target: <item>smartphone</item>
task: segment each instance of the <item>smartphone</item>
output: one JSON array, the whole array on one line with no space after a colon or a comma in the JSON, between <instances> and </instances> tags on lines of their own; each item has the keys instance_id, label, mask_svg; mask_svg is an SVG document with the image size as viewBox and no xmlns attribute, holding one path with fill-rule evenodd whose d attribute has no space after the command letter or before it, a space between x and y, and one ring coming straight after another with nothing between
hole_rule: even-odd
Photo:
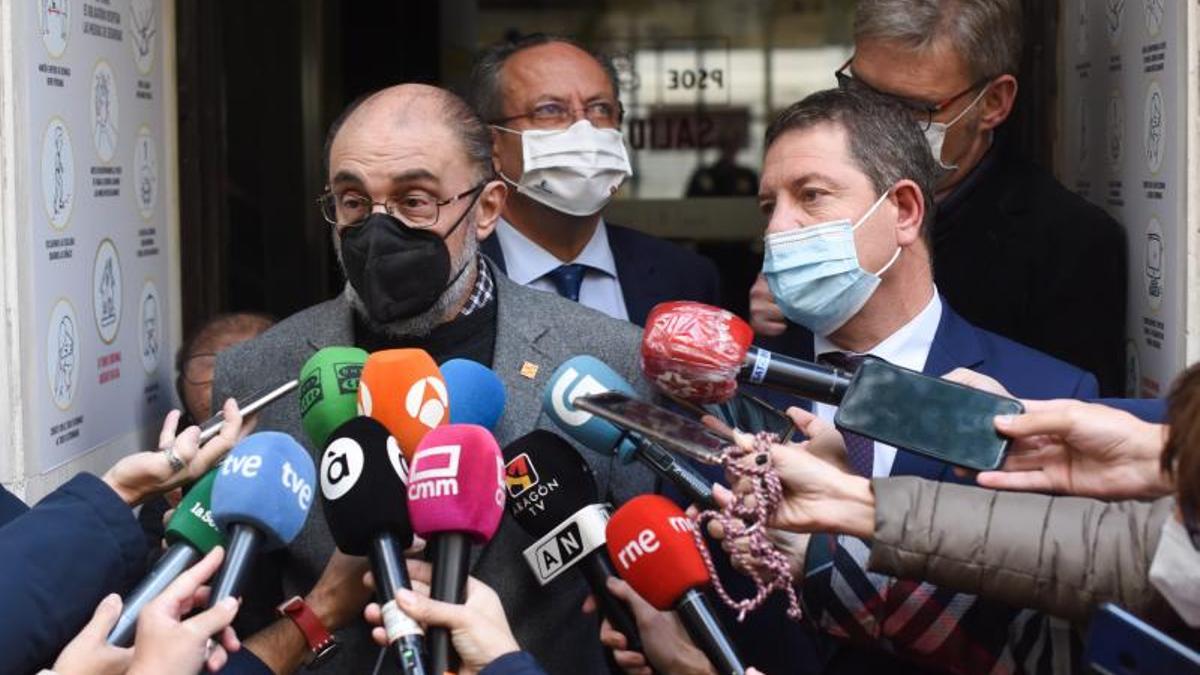
<instances>
[{"instance_id":1,"label":"smartphone","mask_svg":"<svg viewBox=\"0 0 1200 675\"><path fill-rule=\"evenodd\" d=\"M1023 405L1018 401L900 367L878 358L867 357L856 373L835 415L834 423L838 428L951 464L979 471L996 469L1001 466L1011 440L995 431L993 419L998 415L1014 415L1024 412Z\"/></svg>"},{"instance_id":2,"label":"smartphone","mask_svg":"<svg viewBox=\"0 0 1200 675\"><path fill-rule=\"evenodd\" d=\"M254 392L243 399L246 403L238 402L239 409L244 417L252 414L297 388L299 381L294 379L282 384L269 387ZM219 433L224 420L222 411L218 413L201 424L200 443L204 443Z\"/></svg>"},{"instance_id":3,"label":"smartphone","mask_svg":"<svg viewBox=\"0 0 1200 675\"><path fill-rule=\"evenodd\" d=\"M641 435L668 450L707 464L720 464L724 449L730 442L716 435L703 425L677 413L631 397L621 392L611 391L574 399L573 405L577 408L593 414L621 428Z\"/></svg>"},{"instance_id":4,"label":"smartphone","mask_svg":"<svg viewBox=\"0 0 1200 675\"><path fill-rule=\"evenodd\" d=\"M1169 673L1173 674L1200 673L1200 654L1112 603L1106 603L1097 612L1090 624L1085 646L1084 661L1089 671L1110 675L1131 675L1155 673Z\"/></svg>"}]
</instances>

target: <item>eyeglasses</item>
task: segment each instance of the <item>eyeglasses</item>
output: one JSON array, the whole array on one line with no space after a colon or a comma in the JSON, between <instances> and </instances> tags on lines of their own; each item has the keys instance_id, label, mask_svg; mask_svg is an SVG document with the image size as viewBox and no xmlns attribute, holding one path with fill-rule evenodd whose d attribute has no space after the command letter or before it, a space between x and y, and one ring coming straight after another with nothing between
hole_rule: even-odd
<instances>
[{"instance_id":1,"label":"eyeglasses","mask_svg":"<svg viewBox=\"0 0 1200 675\"><path fill-rule=\"evenodd\" d=\"M853 61L853 57L834 72L839 88L846 89L853 87L858 87L875 94L890 99L911 110L921 127L922 131L928 130L933 122L934 116L944 110L963 97L989 84L993 78L989 76L981 78L967 88L952 96L936 103L898 96L881 91L871 86L862 80L855 77L847 70Z\"/></svg>"},{"instance_id":2,"label":"eyeglasses","mask_svg":"<svg viewBox=\"0 0 1200 675\"><path fill-rule=\"evenodd\" d=\"M198 353L190 356L183 363L182 371L183 379L190 384L201 386L212 383L215 371L216 353Z\"/></svg>"},{"instance_id":3,"label":"eyeglasses","mask_svg":"<svg viewBox=\"0 0 1200 675\"><path fill-rule=\"evenodd\" d=\"M381 203L351 189L338 194L328 190L317 199L323 217L330 225L355 226L366 220L377 206L383 206L387 214L397 218L413 229L431 229L438 221L441 208L475 193L488 184L486 179L467 190L452 197L442 200L422 192L414 192L389 198Z\"/></svg>"},{"instance_id":4,"label":"eyeglasses","mask_svg":"<svg viewBox=\"0 0 1200 675\"><path fill-rule=\"evenodd\" d=\"M561 102L546 102L538 105L530 112L493 120L489 123L500 125L519 119L529 119L534 125L545 128L564 128L572 124L578 119L580 114L596 127L612 128L618 126L623 118L624 110L620 103L607 100L589 102L583 109L573 108Z\"/></svg>"}]
</instances>

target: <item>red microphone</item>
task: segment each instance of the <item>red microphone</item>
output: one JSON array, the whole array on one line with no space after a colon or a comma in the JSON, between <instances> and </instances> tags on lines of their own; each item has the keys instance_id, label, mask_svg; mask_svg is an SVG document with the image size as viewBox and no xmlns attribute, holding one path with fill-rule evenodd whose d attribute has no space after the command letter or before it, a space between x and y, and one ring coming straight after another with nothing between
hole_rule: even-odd
<instances>
[{"instance_id":1,"label":"red microphone","mask_svg":"<svg viewBox=\"0 0 1200 675\"><path fill-rule=\"evenodd\" d=\"M653 308L647 319L641 350L643 375L661 391L699 405L725 402L736 393L738 380L773 387L808 399L838 405L850 384L850 377L838 370L771 352L751 345L754 333L746 322L727 310L699 303L682 301L662 303Z\"/></svg>"},{"instance_id":2,"label":"red microphone","mask_svg":"<svg viewBox=\"0 0 1200 675\"><path fill-rule=\"evenodd\" d=\"M659 495L641 495L629 501L612 515L606 530L608 552L621 577L656 609L677 612L692 639L702 650L719 673L744 674L745 668L707 598L699 589L710 584L709 572L695 543L694 524L676 504Z\"/></svg>"}]
</instances>

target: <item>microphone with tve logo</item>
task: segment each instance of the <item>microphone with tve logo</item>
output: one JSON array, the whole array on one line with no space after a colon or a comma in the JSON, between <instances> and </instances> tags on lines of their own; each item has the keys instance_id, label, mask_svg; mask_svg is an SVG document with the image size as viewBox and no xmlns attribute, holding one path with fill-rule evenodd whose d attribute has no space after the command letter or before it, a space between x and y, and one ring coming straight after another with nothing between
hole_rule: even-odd
<instances>
[{"instance_id":1,"label":"microphone with tve logo","mask_svg":"<svg viewBox=\"0 0 1200 675\"><path fill-rule=\"evenodd\" d=\"M359 380L368 355L366 351L355 347L333 346L320 349L308 359L301 369L299 377L299 401L302 426L314 449L324 448L331 431L357 415L357 400Z\"/></svg>"},{"instance_id":2,"label":"microphone with tve logo","mask_svg":"<svg viewBox=\"0 0 1200 675\"><path fill-rule=\"evenodd\" d=\"M674 483L691 501L707 508L716 508L710 483L668 451L648 439L631 437L611 423L573 405L575 398L611 391L635 395L630 384L608 366L594 357L582 355L567 360L554 372L545 390L543 409L559 428L586 447L604 455L616 453L625 463L637 459L661 477Z\"/></svg>"},{"instance_id":3,"label":"microphone with tve logo","mask_svg":"<svg viewBox=\"0 0 1200 675\"><path fill-rule=\"evenodd\" d=\"M506 395L503 383L493 370L477 362L467 359L458 358L449 360L441 364L440 371L446 385L450 407L450 424L474 424L494 431L505 409Z\"/></svg>"},{"instance_id":4,"label":"microphone with tve logo","mask_svg":"<svg viewBox=\"0 0 1200 675\"><path fill-rule=\"evenodd\" d=\"M219 468L214 468L197 481L178 504L166 527L164 537L169 546L143 581L126 596L120 616L107 637L108 644L126 648L133 643L137 619L144 606L154 599L180 574L218 545L224 544L224 536L213 519L210 508L213 484Z\"/></svg>"},{"instance_id":5,"label":"microphone with tve logo","mask_svg":"<svg viewBox=\"0 0 1200 675\"><path fill-rule=\"evenodd\" d=\"M626 636L629 650L642 651L635 621L626 606L607 591L607 579L616 575L605 547L605 529L609 515L609 506L601 504L596 483L589 466L569 443L554 433L538 429L509 444L504 451L508 511L518 524L537 541L524 551L525 558L540 584L545 585L573 567L578 566L591 589L601 613L615 628Z\"/></svg>"},{"instance_id":6,"label":"microphone with tve logo","mask_svg":"<svg viewBox=\"0 0 1200 675\"><path fill-rule=\"evenodd\" d=\"M320 482L322 509L331 534L338 548L345 553L358 556L366 555L371 559L377 598L382 608L385 628L402 674L413 675L428 673L422 629L396 605L395 596L397 589L412 589L403 554L412 542L412 528L409 520L406 491L407 470L405 460L396 441L381 423L369 417L355 417L331 432L328 444L321 455Z\"/></svg>"},{"instance_id":7,"label":"microphone with tve logo","mask_svg":"<svg viewBox=\"0 0 1200 675\"><path fill-rule=\"evenodd\" d=\"M220 468L212 488L212 515L215 522L226 534L229 544L224 562L212 585L209 607L226 597L239 597L242 584L257 553L286 546L297 536L304 524L314 496L315 474L314 463L305 449L289 435L280 432L264 431L249 435L234 447Z\"/></svg>"},{"instance_id":8,"label":"microphone with tve logo","mask_svg":"<svg viewBox=\"0 0 1200 675\"><path fill-rule=\"evenodd\" d=\"M705 654L719 673L743 675L745 668L708 600L699 589L709 585L710 575L694 540L694 526L679 507L665 497L654 495L641 495L629 501L612 516L607 527L608 550L621 577L650 604L661 611L676 610L692 639Z\"/></svg>"},{"instance_id":9,"label":"microphone with tve logo","mask_svg":"<svg viewBox=\"0 0 1200 675\"><path fill-rule=\"evenodd\" d=\"M447 386L436 363L425 350L407 348L376 351L368 357L363 368L358 390L358 413L380 421L396 439L407 456L412 455L423 436L432 429L450 421L450 404Z\"/></svg>"},{"instance_id":10,"label":"microphone with tve logo","mask_svg":"<svg viewBox=\"0 0 1200 675\"><path fill-rule=\"evenodd\" d=\"M456 604L463 604L471 544L484 544L495 534L503 514L504 498L503 464L500 451L492 434L481 426L460 424L439 427L425 434L410 461L408 489L409 513L414 532L428 541L433 568L430 595L433 599ZM450 646L448 633L444 628L432 627L429 631L430 669L435 673L444 673L449 665Z\"/></svg>"}]
</instances>

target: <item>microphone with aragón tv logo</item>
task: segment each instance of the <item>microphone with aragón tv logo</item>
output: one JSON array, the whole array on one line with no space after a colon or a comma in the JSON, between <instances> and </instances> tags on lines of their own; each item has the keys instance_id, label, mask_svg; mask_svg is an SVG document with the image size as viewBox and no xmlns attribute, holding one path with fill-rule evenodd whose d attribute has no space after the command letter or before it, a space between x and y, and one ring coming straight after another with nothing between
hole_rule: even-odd
<instances>
[{"instance_id":1,"label":"microphone with arag\u00f3n tv logo","mask_svg":"<svg viewBox=\"0 0 1200 675\"><path fill-rule=\"evenodd\" d=\"M646 601L660 611L676 611L692 639L705 654L718 673L742 675L746 670L706 596L699 590L710 583L709 571L696 545L693 523L675 503L660 495L641 495L629 501L612 515L607 528L607 547L621 577Z\"/></svg>"},{"instance_id":2,"label":"microphone with arag\u00f3n tv logo","mask_svg":"<svg viewBox=\"0 0 1200 675\"><path fill-rule=\"evenodd\" d=\"M503 449L508 510L518 525L537 541L524 550L524 557L541 585L546 585L574 566L578 566L591 589L601 613L614 628L626 636L629 650L642 651L636 623L627 606L607 591L607 579L616 575L605 547L605 530L609 516L609 507L601 503L595 479L588 464L568 442L552 432L538 429L512 442Z\"/></svg>"},{"instance_id":3,"label":"microphone with arag\u00f3n tv logo","mask_svg":"<svg viewBox=\"0 0 1200 675\"><path fill-rule=\"evenodd\" d=\"M615 453L625 463L638 459L661 477L672 482L692 501L706 508L716 508L710 483L665 449L649 440L628 434L611 423L573 405L575 398L611 391L615 391L637 396L631 385L607 365L592 356L580 355L568 359L553 373L544 393L543 409L559 428L584 446L606 456Z\"/></svg>"},{"instance_id":4,"label":"microphone with arag\u00f3n tv logo","mask_svg":"<svg viewBox=\"0 0 1200 675\"><path fill-rule=\"evenodd\" d=\"M456 604L463 604L471 544L485 544L495 533L502 517L505 497L504 469L499 448L491 432L479 425L452 424L436 428L426 434L410 458L408 487L409 513L414 532L428 541L432 570L430 598ZM431 627L428 633L431 670L435 673L445 673L450 663L449 635L445 628Z\"/></svg>"},{"instance_id":5,"label":"microphone with arag\u00f3n tv logo","mask_svg":"<svg viewBox=\"0 0 1200 675\"><path fill-rule=\"evenodd\" d=\"M836 369L778 354L750 345L754 334L746 321L726 310L697 302L676 301L658 304L648 315L641 348L643 374L647 380L663 391L695 404L721 403L732 397L736 391L738 381L764 385L815 401L837 406L850 388L850 375Z\"/></svg>"},{"instance_id":6,"label":"microphone with arag\u00f3n tv logo","mask_svg":"<svg viewBox=\"0 0 1200 675\"><path fill-rule=\"evenodd\" d=\"M180 574L217 546L225 543L224 533L217 526L211 514L212 489L219 467L212 469L198 480L180 501L167 524L164 537L169 546L142 582L126 596L120 616L106 638L108 644L121 647L130 647L135 636L137 619L144 606L154 599Z\"/></svg>"},{"instance_id":7,"label":"microphone with arag\u00f3n tv logo","mask_svg":"<svg viewBox=\"0 0 1200 675\"><path fill-rule=\"evenodd\" d=\"M413 536L407 506L406 487L407 473L405 460L397 442L380 422L368 417L354 417L332 431L320 461L320 488L323 513L336 546L345 554L370 557L375 582L377 599L381 605L386 632L401 672L407 675L423 675L427 672L423 633L419 625L404 613L395 602L396 590L411 589L403 552L411 545Z\"/></svg>"},{"instance_id":8,"label":"microphone with arag\u00f3n tv logo","mask_svg":"<svg viewBox=\"0 0 1200 675\"><path fill-rule=\"evenodd\" d=\"M314 449L324 449L331 432L350 419L358 416L357 402L359 382L368 353L358 347L331 346L320 349L307 360L300 370L299 378L299 399L301 424Z\"/></svg>"},{"instance_id":9,"label":"microphone with arag\u00f3n tv logo","mask_svg":"<svg viewBox=\"0 0 1200 675\"><path fill-rule=\"evenodd\" d=\"M435 361L425 350L413 348L379 350L370 354L364 364L358 390L358 413L380 421L399 443L406 456L411 457L423 436L432 429L450 421L450 403L446 383Z\"/></svg>"},{"instance_id":10,"label":"microphone with arag\u00f3n tv logo","mask_svg":"<svg viewBox=\"0 0 1200 675\"><path fill-rule=\"evenodd\" d=\"M212 488L212 514L215 522L226 534L229 544L224 562L213 583L209 603L210 607L226 597L240 596L242 584L257 553L284 547L296 537L303 527L314 497L315 475L314 463L306 450L288 434L271 431L252 433L234 447L221 466Z\"/></svg>"},{"instance_id":11,"label":"microphone with arag\u00f3n tv logo","mask_svg":"<svg viewBox=\"0 0 1200 675\"><path fill-rule=\"evenodd\" d=\"M439 368L447 388L450 411L449 422L453 424L475 424L493 431L505 411L506 395L504 384L493 370L477 362L468 359L456 358L443 362Z\"/></svg>"}]
</instances>

